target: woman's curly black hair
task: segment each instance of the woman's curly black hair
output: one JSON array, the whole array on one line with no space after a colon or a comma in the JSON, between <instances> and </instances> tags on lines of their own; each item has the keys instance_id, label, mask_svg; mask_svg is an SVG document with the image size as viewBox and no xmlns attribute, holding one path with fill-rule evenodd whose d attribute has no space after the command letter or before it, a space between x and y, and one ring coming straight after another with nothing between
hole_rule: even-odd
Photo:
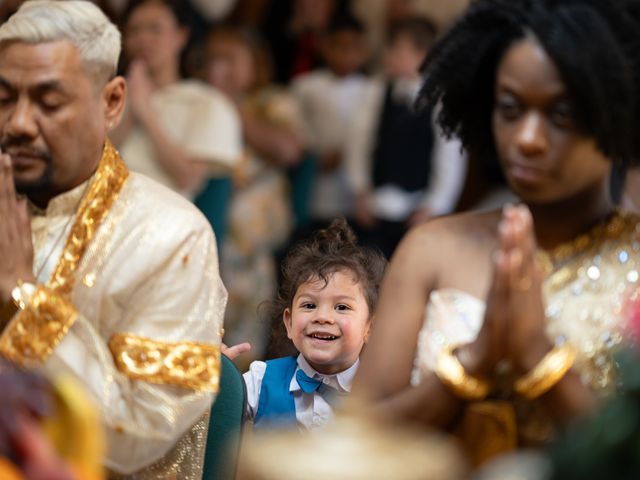
<instances>
[{"instance_id":1,"label":"woman's curly black hair","mask_svg":"<svg viewBox=\"0 0 640 480\"><path fill-rule=\"evenodd\" d=\"M484 159L496 159L496 154L492 125L495 77L498 64L509 46L526 37L533 37L538 41L558 68L574 111L574 120L580 132L594 138L599 149L617 165L624 168L640 158L640 136L634 131L640 123L640 0L475 0L454 26L433 47L422 68L425 81L417 105L443 105L437 121L447 136L459 136L466 149Z\"/></svg>"}]
</instances>

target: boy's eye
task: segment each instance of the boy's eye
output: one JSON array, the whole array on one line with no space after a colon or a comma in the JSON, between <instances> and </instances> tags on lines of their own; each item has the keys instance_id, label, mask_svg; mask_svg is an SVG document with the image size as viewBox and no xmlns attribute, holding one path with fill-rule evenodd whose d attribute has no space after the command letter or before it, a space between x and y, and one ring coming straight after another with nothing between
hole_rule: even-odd
<instances>
[{"instance_id":1,"label":"boy's eye","mask_svg":"<svg viewBox=\"0 0 640 480\"><path fill-rule=\"evenodd\" d=\"M306 302L301 305L302 308L307 309L311 309L315 308L315 304L310 302Z\"/></svg>"},{"instance_id":2,"label":"boy's eye","mask_svg":"<svg viewBox=\"0 0 640 480\"><path fill-rule=\"evenodd\" d=\"M336 310L341 311L351 310L349 309L351 308L347 305L343 304L339 304L336 306Z\"/></svg>"}]
</instances>

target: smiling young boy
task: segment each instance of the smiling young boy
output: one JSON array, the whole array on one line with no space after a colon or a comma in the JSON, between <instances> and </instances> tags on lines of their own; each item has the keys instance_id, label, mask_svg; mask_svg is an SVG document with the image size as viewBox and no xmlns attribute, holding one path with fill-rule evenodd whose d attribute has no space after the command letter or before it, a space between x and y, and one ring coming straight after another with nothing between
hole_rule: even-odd
<instances>
[{"instance_id":1,"label":"smiling young boy","mask_svg":"<svg viewBox=\"0 0 640 480\"><path fill-rule=\"evenodd\" d=\"M358 245L355 236L344 220L335 220L329 228L317 232L311 239L295 246L283 263L283 279L277 299L272 306L273 312L282 319L287 336L300 354L262 362L253 362L244 377L248 393L247 414L257 428L273 426L290 426L297 423L306 429L324 426L331 418L333 401L350 393L352 381L358 367L360 354L369 334L371 317L376 304L378 288L382 278L386 262L380 253Z\"/></svg>"}]
</instances>

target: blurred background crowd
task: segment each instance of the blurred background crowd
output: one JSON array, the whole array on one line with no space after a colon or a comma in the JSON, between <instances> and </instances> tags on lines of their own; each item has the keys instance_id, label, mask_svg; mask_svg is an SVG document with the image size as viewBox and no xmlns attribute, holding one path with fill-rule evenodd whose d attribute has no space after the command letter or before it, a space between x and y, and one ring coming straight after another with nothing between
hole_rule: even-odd
<instances>
[{"instance_id":1,"label":"blurred background crowd","mask_svg":"<svg viewBox=\"0 0 640 480\"><path fill-rule=\"evenodd\" d=\"M290 244L341 215L347 218L363 243L376 246L389 258L407 229L432 217L472 208L494 207L510 199L497 165L482 165L466 156L457 142L445 139L433 124L437 111L416 111L412 106L420 86L419 68L433 41L465 7L469 0L95 0L122 29L124 51L120 71L128 80L128 105L125 117L112 139L132 169L148 175L193 200L211 222L218 240L223 280L230 295L225 321L227 345L249 340L253 347L250 355L239 363L277 353L269 351L269 321L260 317L260 305L276 291L279 263ZM0 2L0 21L6 19L23 2L18 0Z\"/></svg>"}]
</instances>

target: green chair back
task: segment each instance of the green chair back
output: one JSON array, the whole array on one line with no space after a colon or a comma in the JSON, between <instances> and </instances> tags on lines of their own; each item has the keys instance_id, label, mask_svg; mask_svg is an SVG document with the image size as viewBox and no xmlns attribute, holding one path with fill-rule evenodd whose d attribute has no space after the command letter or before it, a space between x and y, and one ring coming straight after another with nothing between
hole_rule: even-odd
<instances>
[{"instance_id":1,"label":"green chair back","mask_svg":"<svg viewBox=\"0 0 640 480\"><path fill-rule=\"evenodd\" d=\"M194 201L195 205L199 208L208 220L212 227L215 233L219 252L227 231L227 224L228 214L233 188L233 184L230 177L220 177L218 178L210 178L205 187L196 197Z\"/></svg>"},{"instance_id":2,"label":"green chair back","mask_svg":"<svg viewBox=\"0 0 640 480\"><path fill-rule=\"evenodd\" d=\"M221 355L221 367L220 388L216 400L211 409L210 415L208 436L205 455L203 480L232 480L235 476L237 462L240 444L241 434L246 408L246 387L242 376L232 361L226 355Z\"/></svg>"}]
</instances>

